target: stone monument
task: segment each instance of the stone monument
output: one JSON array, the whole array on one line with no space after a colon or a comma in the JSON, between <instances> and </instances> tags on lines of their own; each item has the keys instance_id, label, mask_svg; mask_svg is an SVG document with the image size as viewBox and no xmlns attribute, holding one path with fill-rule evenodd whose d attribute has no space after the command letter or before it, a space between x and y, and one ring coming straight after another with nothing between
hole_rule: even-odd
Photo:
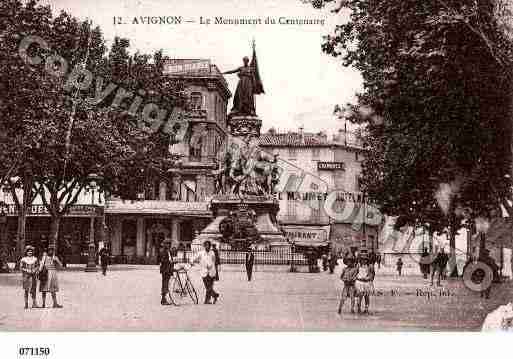
<instances>
[{"instance_id":1,"label":"stone monument","mask_svg":"<svg viewBox=\"0 0 513 359\"><path fill-rule=\"evenodd\" d=\"M258 143L262 122L256 114L255 105L255 95L265 93L259 74L254 41L253 42L253 57L250 64L248 56L243 58L243 66L231 71L224 72L224 74L238 73L239 80L234 96L233 107L228 116L228 126L231 135L218 167L214 172L216 193L211 202L211 209L215 218L194 240L193 244L200 244L207 240L222 243L223 247L243 249L252 244L272 249L290 246L278 225L276 217L280 207L274 195L274 188L279 181L280 170L277 163L277 156L265 153L259 148Z\"/></svg>"}]
</instances>

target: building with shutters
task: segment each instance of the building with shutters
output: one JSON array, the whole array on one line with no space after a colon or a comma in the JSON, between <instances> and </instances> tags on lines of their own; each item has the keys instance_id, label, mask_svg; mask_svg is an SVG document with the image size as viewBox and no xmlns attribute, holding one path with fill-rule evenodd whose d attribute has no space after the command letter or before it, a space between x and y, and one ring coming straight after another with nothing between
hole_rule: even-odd
<instances>
[{"instance_id":1,"label":"building with shutters","mask_svg":"<svg viewBox=\"0 0 513 359\"><path fill-rule=\"evenodd\" d=\"M353 247L369 251L377 249L378 229L382 219L378 212L365 200L360 188L361 163L365 153L354 133L342 130L330 139L325 133L307 133L301 128L296 132L279 133L272 129L260 137L260 147L271 154L278 154L280 167L282 171L276 194L280 202L278 220L290 241L294 242L297 248L317 248L321 251L331 250L337 252Z\"/></svg>"},{"instance_id":2,"label":"building with shutters","mask_svg":"<svg viewBox=\"0 0 513 359\"><path fill-rule=\"evenodd\" d=\"M227 103L231 95L226 81L218 68L207 59L166 59L164 73L172 80L183 81L189 101L186 108L180 109L181 125L178 135L178 143L170 146L169 152L181 156L180 164L160 178L147 184L145 188L139 190L138 201L124 201L118 198L107 199L105 210L107 231L113 254L127 259L151 263L156 260L161 243L167 237L178 243L183 248L188 248L194 236L202 230L211 220L211 213L208 207L208 199L214 192L214 178L211 172L217 168L216 157L224 143L227 135Z\"/></svg>"}]
</instances>

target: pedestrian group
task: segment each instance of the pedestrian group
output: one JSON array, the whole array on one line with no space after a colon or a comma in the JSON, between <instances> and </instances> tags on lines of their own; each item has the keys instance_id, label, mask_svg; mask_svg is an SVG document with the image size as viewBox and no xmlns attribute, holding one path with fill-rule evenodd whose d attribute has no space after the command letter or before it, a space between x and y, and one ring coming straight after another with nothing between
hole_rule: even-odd
<instances>
[{"instance_id":1,"label":"pedestrian group","mask_svg":"<svg viewBox=\"0 0 513 359\"><path fill-rule=\"evenodd\" d=\"M59 289L57 270L63 264L55 254L55 245L49 245L46 251L44 251L40 261L35 255L35 248L29 244L25 249L25 255L20 261L20 267L22 275L22 284L24 291L24 297L25 309L29 308L29 302L28 298L30 293L32 300L32 308L45 308L47 293L50 293L53 301L53 308L62 308L57 299L57 293ZM40 307L37 302L37 284L39 280L39 290L42 294L42 306Z\"/></svg>"}]
</instances>

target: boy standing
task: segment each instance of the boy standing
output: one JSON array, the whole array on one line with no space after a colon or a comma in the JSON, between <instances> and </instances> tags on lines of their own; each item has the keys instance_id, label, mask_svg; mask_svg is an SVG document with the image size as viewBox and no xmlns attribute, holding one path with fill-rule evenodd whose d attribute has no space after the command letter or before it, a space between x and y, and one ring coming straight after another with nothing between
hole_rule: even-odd
<instances>
[{"instance_id":1,"label":"boy standing","mask_svg":"<svg viewBox=\"0 0 513 359\"><path fill-rule=\"evenodd\" d=\"M351 302L351 313L355 314L354 313L354 309L356 292L355 282L358 275L358 269L355 262L354 258L347 258L347 267L344 268L341 274L340 278L343 282L344 286L342 290L341 297L338 309L338 314L341 314L342 308L345 301L349 295Z\"/></svg>"}]
</instances>

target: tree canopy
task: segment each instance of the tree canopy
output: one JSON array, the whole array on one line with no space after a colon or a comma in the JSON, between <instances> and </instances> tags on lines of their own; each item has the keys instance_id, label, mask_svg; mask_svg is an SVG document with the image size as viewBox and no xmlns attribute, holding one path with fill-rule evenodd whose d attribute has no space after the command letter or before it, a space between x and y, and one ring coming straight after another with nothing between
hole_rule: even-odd
<instances>
[{"instance_id":1,"label":"tree canopy","mask_svg":"<svg viewBox=\"0 0 513 359\"><path fill-rule=\"evenodd\" d=\"M91 27L91 22L80 20L65 12L53 17L50 7L41 5L35 0L24 3L17 0L0 2L0 14L6 19L0 23L0 70L3 75L0 84L2 117L0 121L0 178L16 176L26 182L27 173L53 218L58 219L75 203L79 194L91 181L90 177L93 173L102 175L102 187L112 193L134 199L138 188L173 165L175 158L169 151L169 145L173 143L173 126L167 126L168 116L158 116L171 112L185 100L181 84L165 80L162 71L163 51L157 51L153 55L129 54L129 39L116 38L108 54L100 27ZM28 48L29 56L39 55L43 60L40 64L29 64L19 53L19 46L28 35L37 36L47 42L48 48L35 44ZM91 74L89 86L83 85L88 78L81 73L73 80L74 70L88 70ZM155 109L153 116L144 113L142 109L148 102L150 110ZM67 71L58 72L64 68L60 56L67 65ZM100 97L96 96L103 91L107 95ZM55 242L58 229L53 234Z\"/></svg>"},{"instance_id":2,"label":"tree canopy","mask_svg":"<svg viewBox=\"0 0 513 359\"><path fill-rule=\"evenodd\" d=\"M343 65L352 66L362 73L364 89L358 96L357 103L347 104L345 116L352 121L364 125L363 136L368 155L363 164L363 185L369 196L378 203L385 214L401 217L401 223L421 225L438 231L449 225L458 228L464 217L486 216L501 203L513 215L511 207L506 200L511 198L511 154L513 79L513 43L506 33L504 23L499 16L501 0L439 0L428 1L406 0L354 0L332 1L312 1L315 7L331 7L334 12L348 16L348 22L336 26L333 32L325 38L322 48L327 54L341 58Z\"/></svg>"}]
</instances>

